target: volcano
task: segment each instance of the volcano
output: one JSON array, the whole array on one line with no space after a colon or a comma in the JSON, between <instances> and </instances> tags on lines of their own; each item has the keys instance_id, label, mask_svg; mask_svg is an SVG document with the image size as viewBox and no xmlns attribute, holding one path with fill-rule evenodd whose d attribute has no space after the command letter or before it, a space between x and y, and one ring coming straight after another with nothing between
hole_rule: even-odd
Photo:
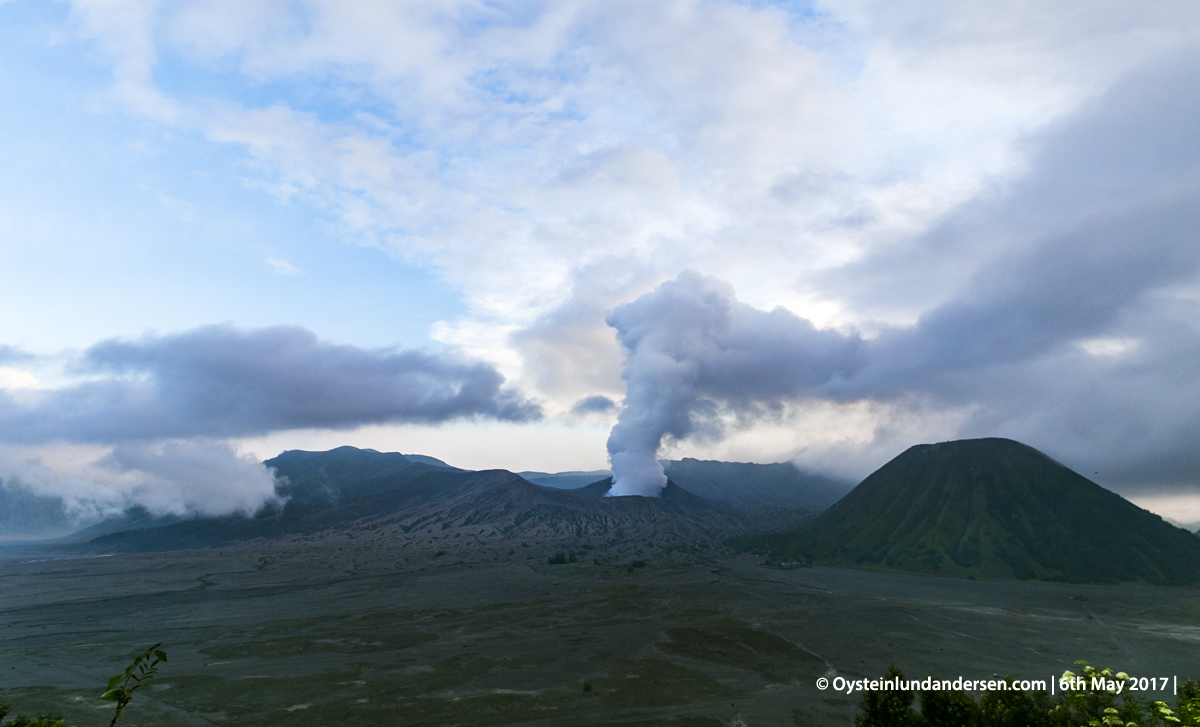
<instances>
[{"instance_id":1,"label":"volcano","mask_svg":"<svg viewBox=\"0 0 1200 727\"><path fill-rule=\"evenodd\" d=\"M1027 445L1007 439L989 438L913 446L883 466L828 510L797 529L745 541L750 548L775 558L813 563L969 577L1106 583L1129 581L1182 585L1200 581L1200 538L1110 492Z\"/></svg>"},{"instance_id":2,"label":"volcano","mask_svg":"<svg viewBox=\"0 0 1200 727\"><path fill-rule=\"evenodd\" d=\"M109 533L88 541L93 545L120 551L152 551L224 546L251 541L338 542L353 540L387 547L423 547L440 550L507 544L605 545L651 541L664 548L716 548L727 538L745 534L754 525L748 515L727 504L690 494L671 482L660 497L603 497L611 483L608 479L596 487L567 490L541 487L505 470L466 471L432 458L343 447L325 452L288 451L264 463L277 473L281 504L267 508L252 517L236 516L199 518Z\"/></svg>"}]
</instances>

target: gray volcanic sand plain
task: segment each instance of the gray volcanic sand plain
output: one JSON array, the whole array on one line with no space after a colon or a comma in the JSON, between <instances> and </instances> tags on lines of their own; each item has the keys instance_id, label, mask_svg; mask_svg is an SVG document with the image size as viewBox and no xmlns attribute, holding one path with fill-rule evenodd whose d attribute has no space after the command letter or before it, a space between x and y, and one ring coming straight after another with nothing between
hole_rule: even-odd
<instances>
[{"instance_id":1,"label":"gray volcanic sand plain","mask_svg":"<svg viewBox=\"0 0 1200 727\"><path fill-rule=\"evenodd\" d=\"M472 562L468 552L442 556L302 544L81 558L0 548L0 697L25 714L52 707L84 726L107 724L113 705L96 699L108 677L120 671L134 651L161 640L170 658L153 687L140 691L120 722L124 727L191 725L776 725L850 725L860 696L817 690L818 676L879 676L894 662L909 676L1052 678L1080 658L1142 676L1195 676L1200 667L1200 590L1139 585L1101 586L976 581L830 568L773 569L744 554L686 560L646 556L646 567L630 568L630 558L598 549L580 552L580 562L555 565L524 552Z\"/></svg>"}]
</instances>

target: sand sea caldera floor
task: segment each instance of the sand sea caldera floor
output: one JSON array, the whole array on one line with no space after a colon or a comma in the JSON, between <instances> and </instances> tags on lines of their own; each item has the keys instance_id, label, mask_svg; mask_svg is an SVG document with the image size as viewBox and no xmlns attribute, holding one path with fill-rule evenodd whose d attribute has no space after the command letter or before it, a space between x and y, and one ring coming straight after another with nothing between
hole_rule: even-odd
<instances>
[{"instance_id":1,"label":"sand sea caldera floor","mask_svg":"<svg viewBox=\"0 0 1200 727\"><path fill-rule=\"evenodd\" d=\"M1105 586L977 581L827 568L773 569L751 556L644 558L645 567L630 568L631 559L589 550L575 563L548 565L546 555L519 553L482 563L455 556L397 562L389 557L311 544L69 558L25 549L0 548L0 697L25 714L53 707L84 727L108 723L112 704L96 699L108 677L120 671L133 651L160 640L171 657L154 686L139 693L121 720L124 727L192 725L732 725L852 725L858 697L815 688L821 675L879 676L894 662L910 676L1051 678L1079 658L1139 675L1193 677L1200 671L1200 590L1139 585Z\"/></svg>"}]
</instances>

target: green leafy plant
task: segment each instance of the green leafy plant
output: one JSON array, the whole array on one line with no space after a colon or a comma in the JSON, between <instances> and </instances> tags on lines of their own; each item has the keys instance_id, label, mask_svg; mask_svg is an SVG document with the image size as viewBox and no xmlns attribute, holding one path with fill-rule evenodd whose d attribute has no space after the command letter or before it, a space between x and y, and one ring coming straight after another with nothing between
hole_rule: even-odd
<instances>
[{"instance_id":1,"label":"green leafy plant","mask_svg":"<svg viewBox=\"0 0 1200 727\"><path fill-rule=\"evenodd\" d=\"M1191 727L1200 726L1200 679L1194 680L1188 679L1179 686L1176 710L1176 715L1182 724Z\"/></svg>"},{"instance_id":2,"label":"green leafy plant","mask_svg":"<svg viewBox=\"0 0 1200 727\"><path fill-rule=\"evenodd\" d=\"M113 677L109 680L106 691L101 695L101 699L117 702L116 710L110 723L110 727L116 723L123 709L129 704L135 691L145 685L157 675L157 664L167 661L167 654L158 648L162 642L153 645L137 656L124 672Z\"/></svg>"},{"instance_id":3,"label":"green leafy plant","mask_svg":"<svg viewBox=\"0 0 1200 727\"><path fill-rule=\"evenodd\" d=\"M1073 725L1095 725L1099 727L1148 727L1162 725L1170 726L1182 724L1180 720L1164 702L1145 700L1123 688L1118 692L1101 689L1093 690L1089 686L1092 679L1098 678L1115 683L1127 683L1130 677L1124 672L1115 672L1108 668L1097 669L1084 661L1078 661L1074 663L1081 673L1077 675L1069 670L1062 675L1062 680L1073 681L1081 675L1084 687L1064 690L1059 693L1057 702L1049 712L1052 724Z\"/></svg>"},{"instance_id":4,"label":"green leafy plant","mask_svg":"<svg viewBox=\"0 0 1200 727\"><path fill-rule=\"evenodd\" d=\"M12 721L3 722L11 710L11 706L4 702L0 701L0 722L5 727L68 727L60 714L52 712L47 712L36 718L20 715L15 716Z\"/></svg>"},{"instance_id":5,"label":"green leafy plant","mask_svg":"<svg viewBox=\"0 0 1200 727\"><path fill-rule=\"evenodd\" d=\"M1046 715L1050 707L1048 696L1042 691L1028 692L1014 686L1014 680L1006 675L1002 681L1006 684L1006 689L988 690L982 693L979 699L980 712L979 717L979 727L1046 727L1050 724Z\"/></svg>"},{"instance_id":6,"label":"green leafy plant","mask_svg":"<svg viewBox=\"0 0 1200 727\"><path fill-rule=\"evenodd\" d=\"M1145 699L1122 684L1131 680L1127 674L1106 668L1098 669L1081 660L1075 664L1079 674L1067 670L1061 680L1079 686L1059 691L1053 699L1044 691L1031 692L1015 688L1012 678L1005 677L1006 688L986 691L977 700L964 691L920 691L920 712L912 708L914 696L912 691L864 691L855 723L860 727L1200 727L1200 681L1187 680L1180 687L1175 711L1162 701ZM886 679L903 679L903 674L894 665L888 670ZM1113 685L1111 689L1093 689L1092 679Z\"/></svg>"},{"instance_id":7,"label":"green leafy plant","mask_svg":"<svg viewBox=\"0 0 1200 727\"><path fill-rule=\"evenodd\" d=\"M921 715L927 725L939 727L976 727L980 724L981 708L972 696L963 691L945 690L931 690L919 692L920 710Z\"/></svg>"},{"instance_id":8,"label":"green leafy plant","mask_svg":"<svg viewBox=\"0 0 1200 727\"><path fill-rule=\"evenodd\" d=\"M914 692L905 690L890 690L886 691L865 691L860 704L860 713L856 718L856 727L920 727L923 723L920 715L913 712L911 706L914 700ZM894 665L890 665L884 680L903 680L905 675Z\"/></svg>"}]
</instances>

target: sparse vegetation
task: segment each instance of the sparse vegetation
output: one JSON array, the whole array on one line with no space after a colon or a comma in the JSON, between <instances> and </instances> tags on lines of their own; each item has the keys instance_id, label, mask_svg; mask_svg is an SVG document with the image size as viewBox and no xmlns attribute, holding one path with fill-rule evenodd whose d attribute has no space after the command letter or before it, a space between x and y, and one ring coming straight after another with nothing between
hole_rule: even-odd
<instances>
[{"instance_id":1,"label":"sparse vegetation","mask_svg":"<svg viewBox=\"0 0 1200 727\"><path fill-rule=\"evenodd\" d=\"M0 700L0 723L5 727L66 727L66 723L59 714L52 712L47 712L36 718L23 715L17 715L10 721L4 721L11 710L11 705Z\"/></svg>"},{"instance_id":2,"label":"sparse vegetation","mask_svg":"<svg viewBox=\"0 0 1200 727\"><path fill-rule=\"evenodd\" d=\"M1053 699L1044 691L1033 692L1015 688L1010 676L1003 680L1010 688L984 691L978 701L965 691L920 691L920 712L912 710L915 692L902 690L866 691L860 701L856 727L1076 727L1195 727L1200 724L1200 683L1188 679L1180 689L1175 711L1161 700L1151 700L1125 688L1131 683L1129 675L1106 668L1098 669L1080 660L1076 665L1080 672L1065 671L1061 683L1070 683L1072 688L1058 690ZM1093 680L1120 685L1121 689L1092 689ZM884 679L905 679L903 673L893 664Z\"/></svg>"},{"instance_id":3,"label":"sparse vegetation","mask_svg":"<svg viewBox=\"0 0 1200 727\"><path fill-rule=\"evenodd\" d=\"M168 661L166 654L158 648L162 643L156 643L134 658L124 671L110 679L100 699L117 702L117 707L110 723L110 727L116 724L123 710L130 702L135 691L150 682L157 674L157 664ZM37 717L18 715L9 721L4 721L11 710L11 705L0 700L0 727L68 727L62 715L52 711L48 711Z\"/></svg>"},{"instance_id":4,"label":"sparse vegetation","mask_svg":"<svg viewBox=\"0 0 1200 727\"><path fill-rule=\"evenodd\" d=\"M1176 715L1184 725L1200 725L1200 677L1196 680L1187 679L1179 688L1177 700Z\"/></svg>"}]
</instances>

